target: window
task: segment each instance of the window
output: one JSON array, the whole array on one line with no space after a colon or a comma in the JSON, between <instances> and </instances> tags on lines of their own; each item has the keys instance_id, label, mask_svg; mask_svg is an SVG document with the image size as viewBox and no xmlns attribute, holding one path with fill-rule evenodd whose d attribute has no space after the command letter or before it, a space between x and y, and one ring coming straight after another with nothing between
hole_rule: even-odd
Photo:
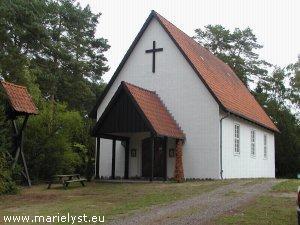
<instances>
[{"instance_id":1,"label":"window","mask_svg":"<svg viewBox=\"0 0 300 225\"><path fill-rule=\"evenodd\" d=\"M256 153L255 150L256 152L255 147L255 130L252 130L251 133L251 155L254 156L255 156Z\"/></svg>"},{"instance_id":2,"label":"window","mask_svg":"<svg viewBox=\"0 0 300 225\"><path fill-rule=\"evenodd\" d=\"M267 157L267 136L268 135L264 134L264 152L263 152L265 160Z\"/></svg>"},{"instance_id":3,"label":"window","mask_svg":"<svg viewBox=\"0 0 300 225\"><path fill-rule=\"evenodd\" d=\"M234 127L234 144L235 142L234 153L236 154L240 154L240 128L239 124L235 124Z\"/></svg>"}]
</instances>

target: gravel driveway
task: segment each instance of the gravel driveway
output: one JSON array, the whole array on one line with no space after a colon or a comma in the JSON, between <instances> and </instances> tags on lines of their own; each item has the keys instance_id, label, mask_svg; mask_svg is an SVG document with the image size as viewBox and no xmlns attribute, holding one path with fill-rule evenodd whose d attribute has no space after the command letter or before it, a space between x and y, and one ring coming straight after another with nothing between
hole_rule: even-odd
<instances>
[{"instance_id":1,"label":"gravel driveway","mask_svg":"<svg viewBox=\"0 0 300 225\"><path fill-rule=\"evenodd\" d=\"M263 180L237 180L225 186L220 187L215 190L192 198L174 202L170 204L162 206L154 206L147 210L139 212L131 216L112 221L108 224L121 225L137 225L164 224L164 225L171 224L205 224L210 220L224 213L234 209L254 199L262 193L268 191L272 186L280 181L273 179L267 179Z\"/></svg>"}]
</instances>

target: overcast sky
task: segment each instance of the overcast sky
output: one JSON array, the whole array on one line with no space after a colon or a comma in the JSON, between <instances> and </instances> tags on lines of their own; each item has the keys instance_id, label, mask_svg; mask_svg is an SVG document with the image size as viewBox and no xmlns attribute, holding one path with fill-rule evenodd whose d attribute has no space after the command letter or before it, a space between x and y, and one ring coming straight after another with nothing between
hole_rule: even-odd
<instances>
[{"instance_id":1,"label":"overcast sky","mask_svg":"<svg viewBox=\"0 0 300 225\"><path fill-rule=\"evenodd\" d=\"M236 27L243 29L249 26L257 36L259 43L265 47L258 52L262 58L271 63L283 67L297 60L297 55L300 54L300 0L194 0L125 0L78 0L82 6L90 5L91 9L95 13L102 13L97 29L97 37L102 37L107 38L111 47L106 55L110 69L103 78L105 82L108 82L132 42L148 16L151 10L155 10L190 36L194 36L194 28L202 28L206 25L211 24L220 24L232 30Z\"/></svg>"}]
</instances>

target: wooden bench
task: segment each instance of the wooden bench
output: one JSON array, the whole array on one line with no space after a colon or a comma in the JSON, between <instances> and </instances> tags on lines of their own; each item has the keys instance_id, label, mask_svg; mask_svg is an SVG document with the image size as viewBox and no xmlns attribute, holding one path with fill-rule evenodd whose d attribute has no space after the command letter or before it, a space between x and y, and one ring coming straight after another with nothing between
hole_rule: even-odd
<instances>
[{"instance_id":1,"label":"wooden bench","mask_svg":"<svg viewBox=\"0 0 300 225\"><path fill-rule=\"evenodd\" d=\"M46 189L50 189L52 184L55 183L57 183L62 184L65 189L67 188L70 183L80 182L83 185L81 186L85 186L84 181L85 183L86 179L80 177L80 174L71 174L67 175L57 175L53 176L51 180L45 182L48 184L48 188ZM58 182L55 182L56 181Z\"/></svg>"},{"instance_id":2,"label":"wooden bench","mask_svg":"<svg viewBox=\"0 0 300 225\"><path fill-rule=\"evenodd\" d=\"M83 178L79 178L81 179L76 179L68 180L64 181L64 188L67 188L70 183L73 183L80 182L82 186L86 186L85 185L84 181L85 183L87 180Z\"/></svg>"}]
</instances>

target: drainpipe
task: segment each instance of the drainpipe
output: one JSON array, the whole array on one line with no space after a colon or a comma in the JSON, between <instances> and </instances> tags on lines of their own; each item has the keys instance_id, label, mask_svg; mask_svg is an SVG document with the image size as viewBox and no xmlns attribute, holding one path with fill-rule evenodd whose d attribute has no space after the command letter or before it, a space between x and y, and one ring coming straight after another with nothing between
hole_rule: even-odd
<instances>
[{"instance_id":1,"label":"drainpipe","mask_svg":"<svg viewBox=\"0 0 300 225\"><path fill-rule=\"evenodd\" d=\"M223 178L223 173L222 158L222 123L223 119L227 118L230 114L230 112L227 113L227 114L220 119L220 176L222 180Z\"/></svg>"}]
</instances>

